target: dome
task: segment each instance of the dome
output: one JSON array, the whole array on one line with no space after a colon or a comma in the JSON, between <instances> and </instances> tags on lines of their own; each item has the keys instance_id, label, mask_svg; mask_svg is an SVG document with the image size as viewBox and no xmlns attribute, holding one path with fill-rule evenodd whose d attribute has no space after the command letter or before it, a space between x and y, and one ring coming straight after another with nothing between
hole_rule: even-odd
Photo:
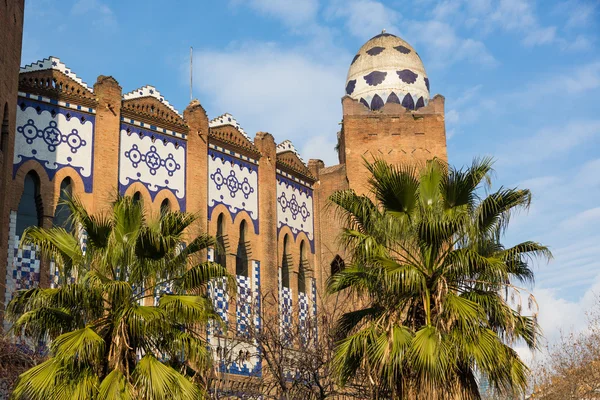
<instances>
[{"instance_id":1,"label":"dome","mask_svg":"<svg viewBox=\"0 0 600 400\"><path fill-rule=\"evenodd\" d=\"M414 49L402 39L394 35L383 32L365 43L360 49L352 61L346 81L346 94L360 102L370 109L378 110L386 103L398 103L411 110L426 106L429 100L429 82L422 61Z\"/></svg>"}]
</instances>

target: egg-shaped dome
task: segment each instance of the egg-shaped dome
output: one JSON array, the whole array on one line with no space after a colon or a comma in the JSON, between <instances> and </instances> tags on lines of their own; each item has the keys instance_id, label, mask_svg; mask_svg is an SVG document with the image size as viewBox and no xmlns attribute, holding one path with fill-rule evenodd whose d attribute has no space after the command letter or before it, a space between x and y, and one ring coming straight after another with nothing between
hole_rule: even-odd
<instances>
[{"instance_id":1,"label":"egg-shaped dome","mask_svg":"<svg viewBox=\"0 0 600 400\"><path fill-rule=\"evenodd\" d=\"M397 36L383 32L366 42L360 49L352 61L346 81L346 94L373 110L378 110L387 103L398 103L411 110L426 106L429 100L429 83L424 66L419 56L409 44Z\"/></svg>"}]
</instances>

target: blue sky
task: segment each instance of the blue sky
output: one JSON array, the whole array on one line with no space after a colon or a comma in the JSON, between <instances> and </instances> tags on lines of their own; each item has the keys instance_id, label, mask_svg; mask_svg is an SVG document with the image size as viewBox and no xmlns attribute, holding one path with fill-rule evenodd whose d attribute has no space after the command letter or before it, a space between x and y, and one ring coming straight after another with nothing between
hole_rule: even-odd
<instances>
[{"instance_id":1,"label":"blue sky","mask_svg":"<svg viewBox=\"0 0 600 400\"><path fill-rule=\"evenodd\" d=\"M406 39L421 55L430 79L432 94L439 93L446 97L446 117L450 163L457 165L469 163L474 156L491 155L496 158L496 185L529 187L535 197L529 213L516 216L506 242L530 239L549 244L556 258L548 265L538 265L535 292L541 307L540 320L550 339L561 329L583 324L583 310L594 302L594 293L600 294L600 123L600 0L468 0L434 1L315 0L141 1L78 0L74 1L26 0L23 64L54 54L91 86L98 75L114 75L126 92L147 84L154 85L181 112L189 101L189 47L194 46L194 96L200 100L211 118L230 111L247 132L268 131L279 141L291 138L305 159L321 158L329 165L336 164L335 144L348 65L362 44L383 29Z\"/></svg>"}]
</instances>

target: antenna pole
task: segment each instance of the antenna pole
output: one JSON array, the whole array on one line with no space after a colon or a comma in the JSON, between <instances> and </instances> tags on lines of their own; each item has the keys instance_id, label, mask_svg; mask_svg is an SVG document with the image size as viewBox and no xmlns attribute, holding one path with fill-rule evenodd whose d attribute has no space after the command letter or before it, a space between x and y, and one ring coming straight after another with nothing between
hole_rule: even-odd
<instances>
[{"instance_id":1,"label":"antenna pole","mask_svg":"<svg viewBox=\"0 0 600 400\"><path fill-rule=\"evenodd\" d=\"M193 87L193 47L190 47L190 101L194 100L193 99L193 91L192 93Z\"/></svg>"}]
</instances>

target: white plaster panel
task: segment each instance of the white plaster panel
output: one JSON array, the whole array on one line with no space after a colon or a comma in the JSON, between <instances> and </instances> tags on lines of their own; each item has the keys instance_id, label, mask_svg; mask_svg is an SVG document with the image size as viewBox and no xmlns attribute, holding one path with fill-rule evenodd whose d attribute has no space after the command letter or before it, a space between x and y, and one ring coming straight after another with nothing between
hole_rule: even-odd
<instances>
[{"instance_id":1,"label":"white plaster panel","mask_svg":"<svg viewBox=\"0 0 600 400\"><path fill-rule=\"evenodd\" d=\"M278 230L284 226L289 226L295 237L300 232L305 232L309 240L312 242L314 238L313 231L313 197L312 190L281 176L277 176L277 224Z\"/></svg>"},{"instance_id":2,"label":"white plaster panel","mask_svg":"<svg viewBox=\"0 0 600 400\"><path fill-rule=\"evenodd\" d=\"M16 125L15 148L13 163L17 165L29 159L35 159L41 162L51 177L62 166L71 166L76 168L84 179L91 178L92 172L93 140L93 124L90 119L95 117L90 116L81 120L82 114L56 108L53 115L45 104L38 114L33 102L28 102L24 109L18 108ZM66 118L69 113L71 118Z\"/></svg>"},{"instance_id":3,"label":"white plaster panel","mask_svg":"<svg viewBox=\"0 0 600 400\"><path fill-rule=\"evenodd\" d=\"M164 188L170 189L178 199L185 199L185 169L186 153L184 145L176 147L172 141L163 141L158 134L153 142L151 135L139 135L135 133L128 133L125 129L121 129L120 137L119 180L120 186L125 187L136 181L143 183L151 192L157 192Z\"/></svg>"},{"instance_id":4,"label":"white plaster panel","mask_svg":"<svg viewBox=\"0 0 600 400\"><path fill-rule=\"evenodd\" d=\"M235 158L216 151L209 151L208 174L208 199L209 213L217 204L224 204L228 209L234 218L240 211L245 210L253 221L255 226L255 231L258 224L258 173L256 165Z\"/></svg>"}]
</instances>

